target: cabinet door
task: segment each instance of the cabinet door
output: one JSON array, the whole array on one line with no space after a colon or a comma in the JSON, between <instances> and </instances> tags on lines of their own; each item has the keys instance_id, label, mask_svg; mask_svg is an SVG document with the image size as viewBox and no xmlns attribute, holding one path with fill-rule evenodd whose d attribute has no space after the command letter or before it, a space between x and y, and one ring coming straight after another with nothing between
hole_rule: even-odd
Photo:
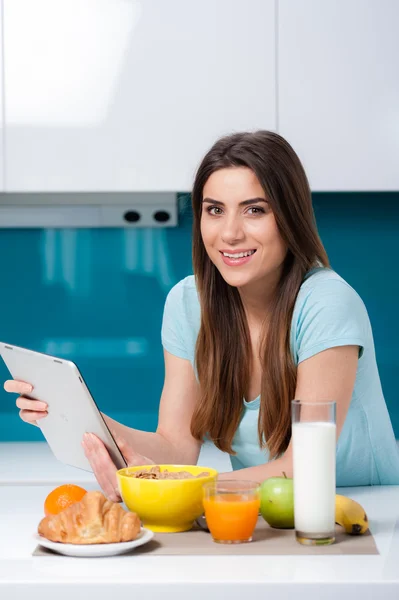
<instances>
[{"instance_id":1,"label":"cabinet door","mask_svg":"<svg viewBox=\"0 0 399 600\"><path fill-rule=\"evenodd\" d=\"M278 130L295 148L304 164L313 190L399 190L399 1L389 0L279 0L278 17Z\"/></svg>"},{"instance_id":2,"label":"cabinet door","mask_svg":"<svg viewBox=\"0 0 399 600\"><path fill-rule=\"evenodd\" d=\"M185 191L190 190L195 170L202 156L219 136L233 131L262 128L275 129L275 0L140 0L4 0L5 54L5 92L7 108L7 191Z\"/></svg>"}]
</instances>

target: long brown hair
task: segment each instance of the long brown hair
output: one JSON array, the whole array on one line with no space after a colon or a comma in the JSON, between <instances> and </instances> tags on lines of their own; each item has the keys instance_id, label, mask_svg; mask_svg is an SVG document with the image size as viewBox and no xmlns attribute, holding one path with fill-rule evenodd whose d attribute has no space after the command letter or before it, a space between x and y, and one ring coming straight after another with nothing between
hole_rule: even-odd
<instances>
[{"instance_id":1,"label":"long brown hair","mask_svg":"<svg viewBox=\"0 0 399 600\"><path fill-rule=\"evenodd\" d=\"M200 228L202 210L203 188L210 175L219 169L244 166L250 168L258 178L273 211L279 231L288 249L279 283L274 294L268 327L264 331L261 345L262 377L258 431L260 447L267 447L271 458L279 457L286 449L291 439L291 424L290 403L294 397L296 384L296 369L290 349L290 327L297 294L307 272L315 266L329 266L328 258L317 231L312 204L309 183L299 158L286 140L274 132L258 131L233 134L218 140L204 157L197 171L192 192L193 216L193 266L201 308L201 324L196 346L195 361L200 387L200 398L191 422L191 433L197 440L203 440L206 435L223 451L233 454L232 441L242 416L243 400L248 391L252 362L252 355L248 325L238 289L227 284L208 256L203 243Z\"/></svg>"}]
</instances>

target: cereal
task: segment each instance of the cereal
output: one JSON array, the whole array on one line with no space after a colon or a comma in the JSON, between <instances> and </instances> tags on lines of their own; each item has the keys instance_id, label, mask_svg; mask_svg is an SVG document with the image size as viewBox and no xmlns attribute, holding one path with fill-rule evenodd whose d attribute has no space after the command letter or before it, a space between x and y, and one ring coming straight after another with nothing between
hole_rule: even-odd
<instances>
[{"instance_id":1,"label":"cereal","mask_svg":"<svg viewBox=\"0 0 399 600\"><path fill-rule=\"evenodd\" d=\"M132 477L143 479L154 479L158 480L165 479L172 479L177 480L199 478L203 477L207 477L211 474L205 471L198 474L199 475L194 475L185 470L174 472L168 471L166 468L162 473L159 466L155 466L148 469L144 469L139 471L133 472L127 472L126 475Z\"/></svg>"}]
</instances>

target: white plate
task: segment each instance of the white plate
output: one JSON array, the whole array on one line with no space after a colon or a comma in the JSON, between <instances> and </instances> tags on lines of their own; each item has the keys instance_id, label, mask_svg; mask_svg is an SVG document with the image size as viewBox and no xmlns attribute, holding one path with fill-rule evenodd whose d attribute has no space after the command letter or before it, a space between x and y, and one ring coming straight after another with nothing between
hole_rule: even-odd
<instances>
[{"instance_id":1,"label":"white plate","mask_svg":"<svg viewBox=\"0 0 399 600\"><path fill-rule=\"evenodd\" d=\"M122 554L127 552L134 548L149 542L154 536L153 532L142 527L139 535L135 540L127 542L98 544L87 544L83 545L77 544L68 544L57 542L53 542L36 533L33 537L39 545L64 555L78 557L91 557L112 556Z\"/></svg>"}]
</instances>

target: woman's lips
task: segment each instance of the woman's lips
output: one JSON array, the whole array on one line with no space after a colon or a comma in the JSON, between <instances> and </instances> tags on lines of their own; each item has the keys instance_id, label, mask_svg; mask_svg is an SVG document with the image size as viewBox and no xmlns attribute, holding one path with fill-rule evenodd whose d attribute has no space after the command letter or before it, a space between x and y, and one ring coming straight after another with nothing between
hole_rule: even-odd
<instances>
[{"instance_id":1,"label":"woman's lips","mask_svg":"<svg viewBox=\"0 0 399 600\"><path fill-rule=\"evenodd\" d=\"M255 254L257 250L251 255L239 258L232 258L224 255L222 252L220 253L223 261L227 266L241 266L247 264L252 258Z\"/></svg>"}]
</instances>

